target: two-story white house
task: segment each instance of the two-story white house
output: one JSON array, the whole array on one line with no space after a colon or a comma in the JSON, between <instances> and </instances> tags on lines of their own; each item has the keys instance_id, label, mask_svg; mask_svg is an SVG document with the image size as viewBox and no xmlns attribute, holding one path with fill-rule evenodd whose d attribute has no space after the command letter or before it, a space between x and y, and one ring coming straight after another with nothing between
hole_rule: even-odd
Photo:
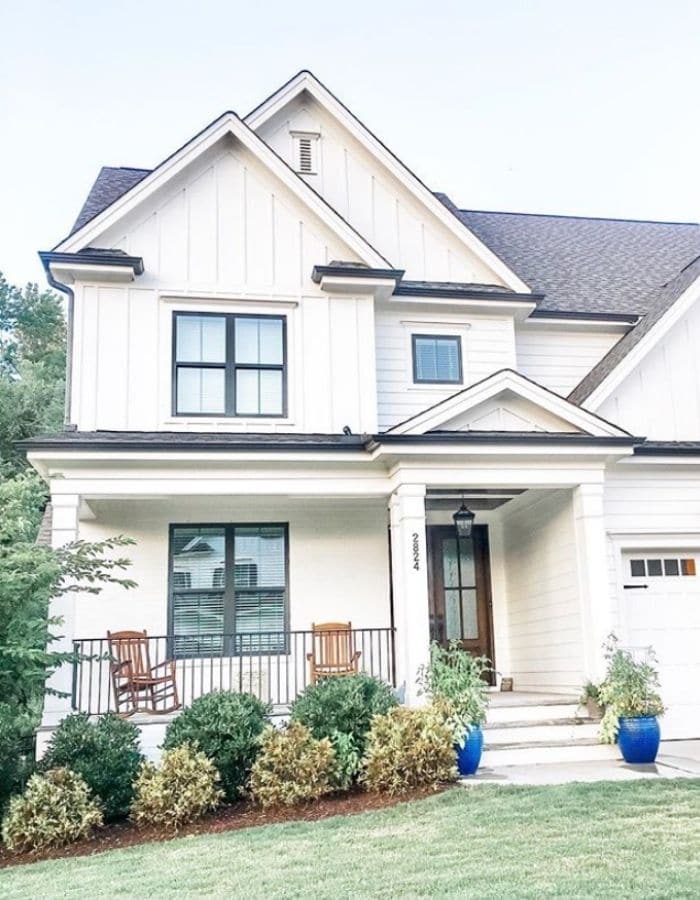
<instances>
[{"instance_id":1,"label":"two-story white house","mask_svg":"<svg viewBox=\"0 0 700 900\"><path fill-rule=\"evenodd\" d=\"M392 681L408 703L416 702L416 671L427 659L430 640L454 640L493 659L498 676L512 679L515 691L568 697L602 672L601 644L613 630L627 646L656 648L666 703L664 737L700 737L700 227L696 225L463 210L430 189L312 74L302 71L243 118L227 111L153 169L102 168L70 234L41 256L51 284L68 295L69 357L66 429L25 442L29 460L51 485L53 543L128 534L136 589L106 588L99 597L64 595L51 610L64 618L65 643L97 656L105 651L106 631L147 630L154 662L175 659L182 702L214 687L251 690L283 709L307 681L312 624L351 621L361 668ZM45 700L43 736L72 708L100 712L113 702L107 668L97 660L58 672L53 681L72 696ZM453 516L463 505L475 515L470 536L457 541Z\"/></svg>"}]
</instances>

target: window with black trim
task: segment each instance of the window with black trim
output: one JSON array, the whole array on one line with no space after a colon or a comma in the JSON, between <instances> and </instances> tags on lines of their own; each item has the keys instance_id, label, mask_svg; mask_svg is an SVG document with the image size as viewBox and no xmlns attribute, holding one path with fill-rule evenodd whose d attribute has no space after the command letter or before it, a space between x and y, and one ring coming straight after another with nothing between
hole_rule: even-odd
<instances>
[{"instance_id":1,"label":"window with black trim","mask_svg":"<svg viewBox=\"0 0 700 900\"><path fill-rule=\"evenodd\" d=\"M284 652L286 647L286 627L288 619L288 526L284 524L244 525L175 525L171 527L169 620L174 654L179 657Z\"/></svg>"},{"instance_id":2,"label":"window with black trim","mask_svg":"<svg viewBox=\"0 0 700 900\"><path fill-rule=\"evenodd\" d=\"M281 417L286 415L286 322L284 317L262 315L174 312L173 337L173 411L175 415L246 417Z\"/></svg>"},{"instance_id":3,"label":"window with black trim","mask_svg":"<svg viewBox=\"0 0 700 900\"><path fill-rule=\"evenodd\" d=\"M461 340L459 336L413 334L412 339L413 369L413 377L414 383L425 384L462 384L462 371Z\"/></svg>"}]
</instances>

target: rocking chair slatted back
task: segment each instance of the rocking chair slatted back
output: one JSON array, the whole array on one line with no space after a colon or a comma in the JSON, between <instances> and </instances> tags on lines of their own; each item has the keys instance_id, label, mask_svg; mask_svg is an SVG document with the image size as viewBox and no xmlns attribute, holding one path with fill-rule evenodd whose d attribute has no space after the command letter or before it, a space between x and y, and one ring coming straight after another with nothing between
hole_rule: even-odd
<instances>
[{"instance_id":1,"label":"rocking chair slatted back","mask_svg":"<svg viewBox=\"0 0 700 900\"><path fill-rule=\"evenodd\" d=\"M357 673L360 653L354 649L354 640L351 622L329 622L331 623L312 624L312 642L313 652L306 655L310 665L310 676L312 683L320 678Z\"/></svg>"}]
</instances>

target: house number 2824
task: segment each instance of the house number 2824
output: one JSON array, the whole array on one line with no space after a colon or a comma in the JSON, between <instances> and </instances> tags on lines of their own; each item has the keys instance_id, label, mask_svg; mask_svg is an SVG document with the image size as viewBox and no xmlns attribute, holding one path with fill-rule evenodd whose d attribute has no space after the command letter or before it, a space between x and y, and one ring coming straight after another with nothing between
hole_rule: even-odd
<instances>
[{"instance_id":1,"label":"house number 2824","mask_svg":"<svg viewBox=\"0 0 700 900\"><path fill-rule=\"evenodd\" d=\"M414 532L412 536L412 545L413 565L413 569L419 572L420 568L420 556L419 537L418 533Z\"/></svg>"}]
</instances>

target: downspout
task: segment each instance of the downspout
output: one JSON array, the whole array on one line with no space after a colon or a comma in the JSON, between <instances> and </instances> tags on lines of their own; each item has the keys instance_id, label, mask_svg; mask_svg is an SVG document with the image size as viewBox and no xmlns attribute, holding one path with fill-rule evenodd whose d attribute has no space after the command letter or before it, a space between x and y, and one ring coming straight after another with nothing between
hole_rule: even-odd
<instances>
[{"instance_id":1,"label":"downspout","mask_svg":"<svg viewBox=\"0 0 700 900\"><path fill-rule=\"evenodd\" d=\"M66 379L64 409L64 431L71 431L76 430L76 426L71 422L72 408L71 398L72 390L73 346L74 318L74 292L71 287L57 281L51 272L50 263L46 262L44 267L48 283L51 287L67 296L66 346Z\"/></svg>"}]
</instances>

